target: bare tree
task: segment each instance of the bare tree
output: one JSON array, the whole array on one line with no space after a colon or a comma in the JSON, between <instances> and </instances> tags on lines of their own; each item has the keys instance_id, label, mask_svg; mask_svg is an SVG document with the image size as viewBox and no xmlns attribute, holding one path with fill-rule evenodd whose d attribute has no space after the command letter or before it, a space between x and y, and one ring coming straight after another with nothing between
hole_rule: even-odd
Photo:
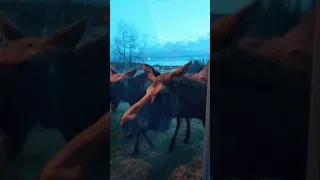
<instances>
[{"instance_id":1,"label":"bare tree","mask_svg":"<svg viewBox=\"0 0 320 180\"><path fill-rule=\"evenodd\" d=\"M133 23L122 21L118 23L117 31L117 35L114 38L114 42L112 50L115 56L121 58L118 60L123 60L126 64L126 68L129 69L132 67L132 62L136 59L140 59L142 55L145 51L147 48L147 41L145 36L140 36L140 34L137 28L136 29Z\"/></svg>"}]
</instances>

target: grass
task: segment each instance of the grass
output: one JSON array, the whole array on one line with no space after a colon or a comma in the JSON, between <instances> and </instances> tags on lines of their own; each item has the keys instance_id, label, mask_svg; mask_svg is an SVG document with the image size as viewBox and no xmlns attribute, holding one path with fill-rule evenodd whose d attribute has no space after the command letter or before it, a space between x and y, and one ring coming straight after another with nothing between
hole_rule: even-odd
<instances>
[{"instance_id":1,"label":"grass","mask_svg":"<svg viewBox=\"0 0 320 180\"><path fill-rule=\"evenodd\" d=\"M191 124L191 136L189 144L183 144L182 142L185 136L186 127L185 123L182 123L176 142L175 150L168 154L168 148L175 129L176 123L174 119L170 129L165 133L156 133L151 131L147 132L151 140L155 143L156 147L155 149L151 150L146 142L141 137L141 153L139 158L132 158L128 155L132 150L134 143L126 140L120 127L120 119L129 106L123 102L114 114L111 123L111 132L110 136L111 140L110 145L110 168L111 175L110 179L119 180L139 179L140 180L148 179L159 180L169 180L173 179L178 180L192 180L200 179L202 171L202 159L201 154L203 150L203 146L204 130L201 121L196 119L192 119Z\"/></svg>"}]
</instances>

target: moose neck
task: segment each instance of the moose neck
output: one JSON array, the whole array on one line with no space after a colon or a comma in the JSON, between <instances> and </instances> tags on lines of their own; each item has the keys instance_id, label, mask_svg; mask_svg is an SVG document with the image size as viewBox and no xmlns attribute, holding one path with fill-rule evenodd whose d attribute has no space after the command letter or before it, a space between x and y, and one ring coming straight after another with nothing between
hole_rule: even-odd
<instances>
[{"instance_id":1,"label":"moose neck","mask_svg":"<svg viewBox=\"0 0 320 180\"><path fill-rule=\"evenodd\" d=\"M152 82L148 78L145 73L141 73L143 74L140 74L135 77L134 78L135 84L134 82L132 87L131 85L127 90L127 92L129 99L128 97L128 102L131 106L132 105L139 101L146 93L147 88L151 85Z\"/></svg>"}]
</instances>

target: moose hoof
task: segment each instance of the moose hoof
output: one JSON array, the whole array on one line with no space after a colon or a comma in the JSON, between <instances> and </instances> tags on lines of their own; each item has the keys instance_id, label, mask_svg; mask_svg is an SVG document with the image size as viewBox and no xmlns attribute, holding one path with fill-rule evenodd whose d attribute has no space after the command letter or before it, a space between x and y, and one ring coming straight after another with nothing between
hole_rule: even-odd
<instances>
[{"instance_id":1,"label":"moose hoof","mask_svg":"<svg viewBox=\"0 0 320 180\"><path fill-rule=\"evenodd\" d=\"M129 153L129 156L133 158L135 158L139 157L139 153L137 152L133 152Z\"/></svg>"}]
</instances>

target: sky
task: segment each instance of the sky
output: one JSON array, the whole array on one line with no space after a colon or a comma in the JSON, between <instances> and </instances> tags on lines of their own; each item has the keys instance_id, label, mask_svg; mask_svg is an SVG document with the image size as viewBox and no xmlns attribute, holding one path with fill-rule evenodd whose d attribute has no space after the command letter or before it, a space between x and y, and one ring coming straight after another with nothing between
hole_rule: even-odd
<instances>
[{"instance_id":1,"label":"sky","mask_svg":"<svg viewBox=\"0 0 320 180\"><path fill-rule=\"evenodd\" d=\"M148 46L147 54L157 56L164 52L177 55L178 54L191 52L200 54L204 53L209 54L209 50L210 38L209 34L210 30L210 0L196 0L198 1L190 0L111 0L110 3L111 10L110 23L110 33L111 41L117 33L117 26L120 21L132 22L142 35L147 35L149 47Z\"/></svg>"}]
</instances>

